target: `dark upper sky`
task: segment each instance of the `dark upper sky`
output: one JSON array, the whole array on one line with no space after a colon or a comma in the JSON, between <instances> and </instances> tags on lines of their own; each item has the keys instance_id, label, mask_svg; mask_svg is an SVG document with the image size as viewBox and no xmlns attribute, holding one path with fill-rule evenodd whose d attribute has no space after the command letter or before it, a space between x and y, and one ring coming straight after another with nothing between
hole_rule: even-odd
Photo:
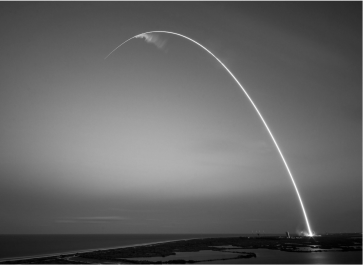
<instances>
[{"instance_id":1,"label":"dark upper sky","mask_svg":"<svg viewBox=\"0 0 363 265\"><path fill-rule=\"evenodd\" d=\"M140 39L130 41L104 61L105 56L123 41L135 35L152 30L174 31L194 39L209 49L225 63L249 93L270 127L291 169L305 205L313 230L318 233L362 231L362 2L36 2L0 2L0 233L249 233L256 230L272 233L307 231L298 200L291 181L272 141L254 109L238 86L216 60L198 46L180 37L164 34L156 35L164 45L159 48Z\"/></svg>"}]
</instances>

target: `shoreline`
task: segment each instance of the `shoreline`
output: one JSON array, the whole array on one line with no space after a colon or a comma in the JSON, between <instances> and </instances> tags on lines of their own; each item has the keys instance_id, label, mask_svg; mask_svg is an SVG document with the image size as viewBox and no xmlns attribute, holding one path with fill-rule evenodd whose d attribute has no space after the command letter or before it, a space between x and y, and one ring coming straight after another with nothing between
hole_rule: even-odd
<instances>
[{"instance_id":1,"label":"shoreline","mask_svg":"<svg viewBox=\"0 0 363 265\"><path fill-rule=\"evenodd\" d=\"M11 261L26 260L40 258L48 258L52 257L65 256L74 255L78 253L85 253L98 251L107 250L112 250L126 248L130 247L149 246L166 243L191 240L209 238L219 238L217 237L198 237L194 238L190 238L180 239L170 240L158 241L146 243L135 244L119 246L111 247L100 248L88 249L78 250L80 251L61 252L46 254L33 255L29 256L14 257L4 258L0 258L0 263L2 262ZM237 236L231 236L231 238L235 237L239 237Z\"/></svg>"},{"instance_id":2,"label":"shoreline","mask_svg":"<svg viewBox=\"0 0 363 265\"><path fill-rule=\"evenodd\" d=\"M23 260L39 258L43 258L54 257L63 255L67 256L70 255L74 255L78 253L85 253L97 251L102 250L110 250L123 248L132 247L136 247L140 246L151 245L161 243L166 243L176 241L180 241L178 240L168 240L170 241L165 241L136 244L120 246L112 247L101 248L87 249L77 251L65 252L61 252L48 254L44 254L28 256L17 257L3 258L0 259L0 262L11 261ZM183 240L185 239L181 239L179 240Z\"/></svg>"}]
</instances>

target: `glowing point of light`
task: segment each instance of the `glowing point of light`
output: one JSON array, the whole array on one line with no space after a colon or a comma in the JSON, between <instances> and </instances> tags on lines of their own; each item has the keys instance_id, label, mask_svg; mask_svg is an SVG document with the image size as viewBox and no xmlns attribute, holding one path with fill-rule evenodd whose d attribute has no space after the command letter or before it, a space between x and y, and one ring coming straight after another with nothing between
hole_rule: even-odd
<instances>
[{"instance_id":1,"label":"glowing point of light","mask_svg":"<svg viewBox=\"0 0 363 265\"><path fill-rule=\"evenodd\" d=\"M210 51L202 45L196 41L188 37L181 34L167 31L148 31L150 32L145 32L132 37L128 39L122 43L109 53L105 58L106 59L115 51L124 44L134 38L144 38L149 43L151 38L150 34L155 33L165 33L179 36L184 38L196 44L202 48L215 58L225 69L231 76L239 86L245 94L255 109L262 121L271 137L271 138L275 145L277 149L286 168L291 180L294 187L301 206L306 223L308 231L307 236L313 237L314 235L311 230L306 212L300 195L291 172L279 147L272 133L264 119L262 115L253 101L246 91L237 79L227 67Z\"/></svg>"}]
</instances>

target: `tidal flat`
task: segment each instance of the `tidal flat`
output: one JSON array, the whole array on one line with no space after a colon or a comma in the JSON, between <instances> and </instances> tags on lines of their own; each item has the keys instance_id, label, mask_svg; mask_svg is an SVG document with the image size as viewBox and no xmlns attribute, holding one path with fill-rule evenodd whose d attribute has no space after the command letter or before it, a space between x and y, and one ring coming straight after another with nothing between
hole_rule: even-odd
<instances>
[{"instance_id":1,"label":"tidal flat","mask_svg":"<svg viewBox=\"0 0 363 265\"><path fill-rule=\"evenodd\" d=\"M316 263L334 264L334 263L357 264L362 264L362 233L357 234L335 234L312 237L293 237L289 238L281 236L224 237L214 238L189 239L130 247L126 247L52 256L1 262L3 264L84 264L100 263L109 264L113 263L132 264L174 264L197 263L206 264L210 263L237 264L275 264L280 263L284 264L299 263L303 263L307 264Z\"/></svg>"}]
</instances>

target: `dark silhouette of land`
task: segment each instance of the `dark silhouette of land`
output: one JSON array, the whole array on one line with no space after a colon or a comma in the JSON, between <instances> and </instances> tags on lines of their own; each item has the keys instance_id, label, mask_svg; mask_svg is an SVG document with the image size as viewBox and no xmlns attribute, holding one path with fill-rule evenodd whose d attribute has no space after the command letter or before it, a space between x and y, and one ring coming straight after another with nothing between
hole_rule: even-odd
<instances>
[{"instance_id":1,"label":"dark silhouette of land","mask_svg":"<svg viewBox=\"0 0 363 265\"><path fill-rule=\"evenodd\" d=\"M291 238L274 236L210 238L182 240L170 242L152 244L140 246L119 248L64 255L0 262L3 264L17 264L21 263L32 264L79 264L98 263L161 264L163 263L176 264L206 262L233 259L247 259L256 258L256 254L252 250L261 248L279 251L294 252L321 252L338 251L342 252L347 251L362 251L362 233L354 234L335 234L312 237L296 237L292 236ZM212 259L194 260L175 259L152 261L144 258L167 257L171 257L181 252L197 252L202 250L221 252L235 253L235 256L228 258ZM141 261L134 258L143 258ZM361 264L361 260L356 262Z\"/></svg>"}]
</instances>

